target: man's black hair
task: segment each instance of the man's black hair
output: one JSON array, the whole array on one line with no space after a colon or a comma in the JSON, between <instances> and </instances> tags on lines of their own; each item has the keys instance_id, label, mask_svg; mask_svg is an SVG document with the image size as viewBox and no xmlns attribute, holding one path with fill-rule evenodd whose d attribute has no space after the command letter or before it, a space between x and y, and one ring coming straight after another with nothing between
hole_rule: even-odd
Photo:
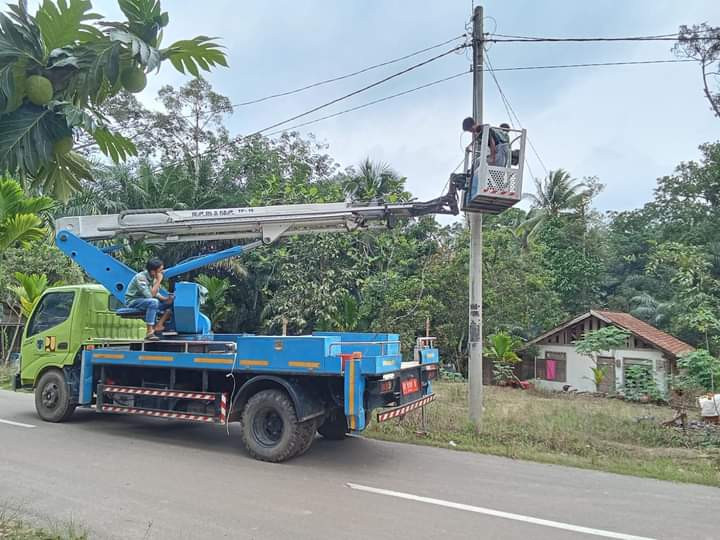
<instances>
[{"instance_id":1,"label":"man's black hair","mask_svg":"<svg viewBox=\"0 0 720 540\"><path fill-rule=\"evenodd\" d=\"M464 119L462 123L462 127L463 131L472 131L475 124L475 122L473 118L472 117L468 117Z\"/></svg>"},{"instance_id":2,"label":"man's black hair","mask_svg":"<svg viewBox=\"0 0 720 540\"><path fill-rule=\"evenodd\" d=\"M146 267L147 271L153 271L157 270L163 266L164 264L162 260L156 257L155 257L153 258L152 258L147 262Z\"/></svg>"},{"instance_id":3,"label":"man's black hair","mask_svg":"<svg viewBox=\"0 0 720 540\"><path fill-rule=\"evenodd\" d=\"M499 127L506 129L510 129L510 125L506 123L501 123Z\"/></svg>"}]
</instances>

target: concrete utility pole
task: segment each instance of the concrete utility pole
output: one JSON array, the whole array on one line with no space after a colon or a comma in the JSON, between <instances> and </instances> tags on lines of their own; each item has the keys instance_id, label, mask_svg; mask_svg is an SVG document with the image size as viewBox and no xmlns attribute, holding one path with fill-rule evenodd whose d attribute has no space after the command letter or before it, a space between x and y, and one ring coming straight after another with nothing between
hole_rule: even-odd
<instances>
[{"instance_id":1,"label":"concrete utility pole","mask_svg":"<svg viewBox=\"0 0 720 540\"><path fill-rule=\"evenodd\" d=\"M468 369L469 389L469 402L470 418L479 430L483 409L483 361L482 324L482 214L477 212L467 212L470 230L469 295ZM474 8L472 41L473 51L473 118L477 124L482 124L483 108L483 12L482 5ZM472 171L476 170L475 157L478 153L473 150Z\"/></svg>"}]
</instances>

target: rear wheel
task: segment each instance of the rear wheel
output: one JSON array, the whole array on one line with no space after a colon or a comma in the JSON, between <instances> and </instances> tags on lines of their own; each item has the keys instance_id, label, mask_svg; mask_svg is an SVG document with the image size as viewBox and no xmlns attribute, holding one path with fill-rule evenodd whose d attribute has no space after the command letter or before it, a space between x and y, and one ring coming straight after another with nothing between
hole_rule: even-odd
<instances>
[{"instance_id":1,"label":"rear wheel","mask_svg":"<svg viewBox=\"0 0 720 540\"><path fill-rule=\"evenodd\" d=\"M273 389L260 391L249 399L242 413L242 435L243 443L251 456L260 460L272 462L279 462L284 461L298 454L311 444L308 440L308 425L298 423L294 405L285 392Z\"/></svg>"},{"instance_id":2,"label":"rear wheel","mask_svg":"<svg viewBox=\"0 0 720 540\"><path fill-rule=\"evenodd\" d=\"M42 420L50 422L63 422L70 418L76 408L76 404L71 403L70 394L65 379L64 374L58 370L50 370L43 374L39 380L35 390L35 403L37 412Z\"/></svg>"},{"instance_id":3,"label":"rear wheel","mask_svg":"<svg viewBox=\"0 0 720 540\"><path fill-rule=\"evenodd\" d=\"M343 410L341 409L336 409L328 416L323 424L319 426L318 431L324 438L331 440L343 440L348 432L347 420Z\"/></svg>"}]
</instances>

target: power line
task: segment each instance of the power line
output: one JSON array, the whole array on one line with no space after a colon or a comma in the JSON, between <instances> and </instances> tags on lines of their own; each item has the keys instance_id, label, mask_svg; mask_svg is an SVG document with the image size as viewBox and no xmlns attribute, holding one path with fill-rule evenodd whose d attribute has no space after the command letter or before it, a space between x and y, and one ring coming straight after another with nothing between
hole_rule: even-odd
<instances>
[{"instance_id":1,"label":"power line","mask_svg":"<svg viewBox=\"0 0 720 540\"><path fill-rule=\"evenodd\" d=\"M511 71L534 70L570 68L589 67L614 66L631 65L656 64L673 63L678 63L697 62L696 60L688 59L670 59L666 60L655 60L633 61L604 62L594 63L582 63L570 64L548 65L528 66L495 68L494 71Z\"/></svg>"},{"instance_id":2,"label":"power line","mask_svg":"<svg viewBox=\"0 0 720 540\"><path fill-rule=\"evenodd\" d=\"M272 136L283 132L292 130L319 122L328 119L332 118L358 110L411 93L415 92L419 90L445 82L471 73L470 71L465 71L460 73L440 79L412 88L408 90L387 96L371 101L367 103L315 119L266 134L266 136Z\"/></svg>"},{"instance_id":3,"label":"power line","mask_svg":"<svg viewBox=\"0 0 720 540\"><path fill-rule=\"evenodd\" d=\"M489 68L492 77L496 85L509 116L514 116L517 123L522 129L522 123L512 107L507 97L503 91L494 71L487 49L485 51L485 58ZM528 136L527 140L532 150L546 174L549 174L548 170L531 140ZM527 160L526 163L530 172L533 177L535 176Z\"/></svg>"},{"instance_id":4,"label":"power line","mask_svg":"<svg viewBox=\"0 0 720 540\"><path fill-rule=\"evenodd\" d=\"M651 36L610 37L547 37L525 36L513 36L501 34L487 34L483 41L495 43L509 42L522 43L564 42L622 42L645 41L678 41L680 34L667 34ZM687 38L686 41L699 41L716 39L711 36L700 36L692 38ZM492 36L497 36L501 39L499 39Z\"/></svg>"},{"instance_id":5,"label":"power line","mask_svg":"<svg viewBox=\"0 0 720 540\"><path fill-rule=\"evenodd\" d=\"M428 59L422 62L413 65L405 69L361 88L320 105L287 119L273 124L256 132L252 135L260 134L265 131L273 129L282 125L293 121L334 104L366 91L404 74L435 61L464 48L468 46L466 43L455 47L445 52Z\"/></svg>"},{"instance_id":6,"label":"power line","mask_svg":"<svg viewBox=\"0 0 720 540\"><path fill-rule=\"evenodd\" d=\"M286 128L267 133L266 136L272 136L287 131L296 129L361 109L435 85L461 76L471 72L467 71L430 82L408 90L380 98L367 103L328 115ZM532 66L507 67L503 68L492 68L490 72L506 71L533 70L570 68L610 66L672 63L695 62L694 60L648 60L644 61L610 62L570 64ZM501 92L501 96L505 104L505 95ZM508 111L508 117L515 116Z\"/></svg>"},{"instance_id":7,"label":"power line","mask_svg":"<svg viewBox=\"0 0 720 540\"><path fill-rule=\"evenodd\" d=\"M295 94L310 89L331 83L343 80L383 67L405 60L448 44L459 39L466 37L466 33L460 35L445 41L405 55L397 58L380 63L343 75L323 80L292 90L271 94L263 97L231 105L236 108L263 102L272 99Z\"/></svg>"}]
</instances>

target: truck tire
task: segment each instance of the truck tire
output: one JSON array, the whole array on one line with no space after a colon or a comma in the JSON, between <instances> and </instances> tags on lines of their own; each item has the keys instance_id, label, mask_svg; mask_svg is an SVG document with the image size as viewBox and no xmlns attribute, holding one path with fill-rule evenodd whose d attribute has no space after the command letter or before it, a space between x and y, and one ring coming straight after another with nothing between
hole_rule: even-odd
<instances>
[{"instance_id":1,"label":"truck tire","mask_svg":"<svg viewBox=\"0 0 720 540\"><path fill-rule=\"evenodd\" d=\"M37 412L42 420L56 423L68 420L76 408L76 404L72 403L64 375L61 371L52 369L46 372L41 376L35 390L35 403Z\"/></svg>"},{"instance_id":2,"label":"truck tire","mask_svg":"<svg viewBox=\"0 0 720 540\"><path fill-rule=\"evenodd\" d=\"M258 392L249 399L242 412L242 440L249 454L255 459L271 462L282 462L300 453L308 445L308 427L298 422L294 406L287 394L280 390L270 389Z\"/></svg>"},{"instance_id":3,"label":"truck tire","mask_svg":"<svg viewBox=\"0 0 720 540\"><path fill-rule=\"evenodd\" d=\"M298 456L302 455L307 452L314 442L318 427L318 423L316 419L312 419L301 424L303 441L302 446L299 451L296 455Z\"/></svg>"},{"instance_id":4,"label":"truck tire","mask_svg":"<svg viewBox=\"0 0 720 540\"><path fill-rule=\"evenodd\" d=\"M319 426L318 431L323 437L329 440L343 440L348 432L347 420L343 410L341 409L337 409L330 414L326 419L324 423Z\"/></svg>"}]
</instances>

